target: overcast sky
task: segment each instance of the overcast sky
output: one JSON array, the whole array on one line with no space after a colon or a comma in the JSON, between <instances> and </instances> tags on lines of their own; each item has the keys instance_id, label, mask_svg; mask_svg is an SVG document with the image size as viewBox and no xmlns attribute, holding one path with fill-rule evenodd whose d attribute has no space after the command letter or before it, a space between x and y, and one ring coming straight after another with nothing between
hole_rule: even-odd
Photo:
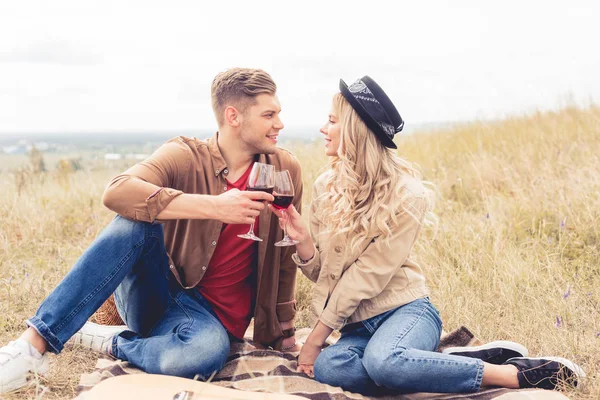
<instances>
[{"instance_id":1,"label":"overcast sky","mask_svg":"<svg viewBox=\"0 0 600 400\"><path fill-rule=\"evenodd\" d=\"M350 83L366 73L379 82L397 106L407 125L421 123L495 118L560 107L574 102L584 106L600 99L599 1L484 1L480 0L424 1L239 1L116 1L54 0L50 1L0 0L0 133L34 132L150 130L155 131L215 129L210 103L210 83L217 72L235 66L263 68L271 74L278 85L284 123L290 128L318 126L325 120L340 77Z\"/></svg>"}]
</instances>

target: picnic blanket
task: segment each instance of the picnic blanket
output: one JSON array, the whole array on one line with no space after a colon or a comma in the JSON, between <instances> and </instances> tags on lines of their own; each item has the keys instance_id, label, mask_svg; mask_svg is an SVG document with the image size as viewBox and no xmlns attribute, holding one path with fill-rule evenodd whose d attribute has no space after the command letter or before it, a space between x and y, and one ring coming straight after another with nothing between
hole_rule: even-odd
<instances>
[{"instance_id":1,"label":"picnic blanket","mask_svg":"<svg viewBox=\"0 0 600 400\"><path fill-rule=\"evenodd\" d=\"M442 399L470 399L485 400L489 399L506 400L531 399L549 399L564 400L569 398L558 392L530 389L515 390L500 388L484 388L477 393L459 394L416 393L377 397L368 397L344 391L340 388L322 384L301 373L296 372L296 353L284 353L275 350L256 348L251 341L252 333L249 328L244 341L232 343L230 354L224 368L210 380L211 384L243 391L282 393L291 394L315 400L342 400L387 399L402 400ZM81 376L77 392L77 400L85 400L85 393L98 383L111 377L129 374L143 374L144 372L123 361L105 358L98 359L95 371ZM444 347L459 346L473 346L481 344L466 327L462 327L443 336L438 351L442 351ZM310 332L309 328L298 330L296 334L299 341L303 342ZM336 338L329 338L329 344L335 343ZM239 398L243 398L242 391Z\"/></svg>"}]
</instances>

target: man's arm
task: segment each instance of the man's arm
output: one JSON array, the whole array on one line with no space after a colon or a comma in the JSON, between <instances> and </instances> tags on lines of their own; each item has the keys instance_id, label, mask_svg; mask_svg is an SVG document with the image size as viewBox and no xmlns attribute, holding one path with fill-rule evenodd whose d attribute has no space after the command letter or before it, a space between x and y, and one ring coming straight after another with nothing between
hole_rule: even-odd
<instances>
[{"instance_id":1,"label":"man's arm","mask_svg":"<svg viewBox=\"0 0 600 400\"><path fill-rule=\"evenodd\" d=\"M264 207L261 200L272 201L273 197L265 192L243 192L233 190L217 195L184 193L176 188L180 188L192 164L192 153L188 146L179 139L173 139L162 146L148 158L132 167L112 180L104 192L103 202L106 207L119 214L130 219L148 222L159 220L182 219L217 219L225 223L250 224Z\"/></svg>"}]
</instances>

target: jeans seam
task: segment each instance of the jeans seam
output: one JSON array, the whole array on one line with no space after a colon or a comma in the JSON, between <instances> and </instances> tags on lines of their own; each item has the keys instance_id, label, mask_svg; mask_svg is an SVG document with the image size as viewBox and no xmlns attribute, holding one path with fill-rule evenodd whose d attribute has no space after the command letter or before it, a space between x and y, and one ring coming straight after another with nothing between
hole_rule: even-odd
<instances>
[{"instance_id":1,"label":"jeans seam","mask_svg":"<svg viewBox=\"0 0 600 400\"><path fill-rule=\"evenodd\" d=\"M181 328L182 331L186 331L190 329L192 325L195 321L195 319L188 311L184 305L179 299L179 295L174 298L174 300L177 304L183 311L186 315L188 317L189 321L186 325L186 326ZM180 292L180 295L187 295L184 291Z\"/></svg>"},{"instance_id":2,"label":"jeans seam","mask_svg":"<svg viewBox=\"0 0 600 400\"><path fill-rule=\"evenodd\" d=\"M477 366L477 375L474 383L473 384L472 389L471 387L472 392L478 391L480 389L483 377L484 369L484 365L483 361L479 360L476 361L478 361Z\"/></svg>"},{"instance_id":3,"label":"jeans seam","mask_svg":"<svg viewBox=\"0 0 600 400\"><path fill-rule=\"evenodd\" d=\"M422 318L428 306L424 306L421 310L420 314L415 318L414 319L411 325L406 328L397 338L392 348L392 352L393 351L397 348L398 344L414 327Z\"/></svg>"},{"instance_id":4,"label":"jeans seam","mask_svg":"<svg viewBox=\"0 0 600 400\"><path fill-rule=\"evenodd\" d=\"M146 252L142 253L142 256L145 256L149 254L155 248L158 243L158 240L154 240L153 243L153 244ZM144 239L144 245L146 241L146 239L157 239L159 238L155 236L151 236L149 237Z\"/></svg>"},{"instance_id":5,"label":"jeans seam","mask_svg":"<svg viewBox=\"0 0 600 400\"><path fill-rule=\"evenodd\" d=\"M145 238L134 245L132 249L123 257L121 261L109 276L108 276L89 294L79 303L71 313L67 315L55 329L56 333L60 332L66 323L70 322L73 317L97 294L100 290L106 286L121 269L126 262L131 256L136 249L145 243Z\"/></svg>"}]
</instances>

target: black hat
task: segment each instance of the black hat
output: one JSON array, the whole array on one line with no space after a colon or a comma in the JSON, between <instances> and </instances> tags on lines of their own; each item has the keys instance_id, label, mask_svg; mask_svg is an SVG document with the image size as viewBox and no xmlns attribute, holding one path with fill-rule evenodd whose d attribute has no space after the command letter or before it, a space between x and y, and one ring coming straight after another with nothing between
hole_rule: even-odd
<instances>
[{"instance_id":1,"label":"black hat","mask_svg":"<svg viewBox=\"0 0 600 400\"><path fill-rule=\"evenodd\" d=\"M395 134L399 132L403 129L404 123L399 113L389 98L378 84L373 79L368 76L362 78L357 80L349 86L340 78L339 88L342 94L369 129L375 133L378 138L385 147L397 149L397 147L392 140Z\"/></svg>"}]
</instances>

